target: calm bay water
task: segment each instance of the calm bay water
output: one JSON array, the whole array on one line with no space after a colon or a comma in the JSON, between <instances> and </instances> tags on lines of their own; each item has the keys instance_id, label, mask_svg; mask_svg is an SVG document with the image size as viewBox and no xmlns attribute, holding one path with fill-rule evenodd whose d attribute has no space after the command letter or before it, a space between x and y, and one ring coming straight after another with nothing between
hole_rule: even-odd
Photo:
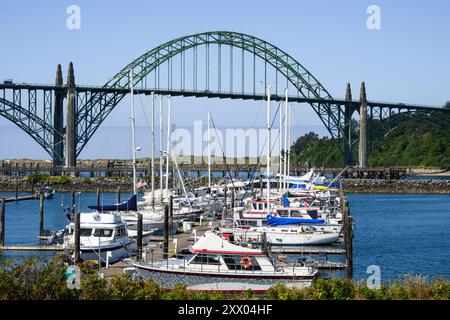
<instances>
[{"instance_id":1,"label":"calm bay water","mask_svg":"<svg viewBox=\"0 0 450 320\"><path fill-rule=\"evenodd\" d=\"M401 278L403 274L417 274L433 277L442 277L450 280L450 195L410 195L354 194L349 196L351 213L356 223L354 235L354 275L355 279L367 278L367 266L376 265L380 267L383 282ZM6 204L6 244L38 244L39 222L39 201L25 201ZM57 193L54 200L45 201L45 229L62 229L68 222L62 207L68 205L70 201L70 193ZM96 193L81 193L76 200L77 210L88 211L87 205L96 204ZM32 256L36 254L32 252L11 252L3 252L3 258L13 257L19 259ZM102 198L105 204L114 202L117 195L105 193ZM51 257L52 253L45 252L38 254L45 257ZM0 196L14 196L10 193L0 193ZM130 195L122 194L122 201Z\"/></svg>"},{"instance_id":2,"label":"calm bay water","mask_svg":"<svg viewBox=\"0 0 450 320\"><path fill-rule=\"evenodd\" d=\"M355 194L349 196L351 214L356 222L354 234L354 275L356 279L367 277L366 270L369 265L378 265L381 270L382 281L386 282L392 279L398 279L404 274L420 275L450 279L450 195L415 195Z\"/></svg>"}]
</instances>

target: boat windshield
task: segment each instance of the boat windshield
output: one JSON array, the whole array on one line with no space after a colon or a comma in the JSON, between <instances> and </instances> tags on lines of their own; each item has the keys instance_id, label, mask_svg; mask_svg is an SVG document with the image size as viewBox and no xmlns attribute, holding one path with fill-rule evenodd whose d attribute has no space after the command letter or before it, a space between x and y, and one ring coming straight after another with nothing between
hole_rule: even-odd
<instances>
[{"instance_id":1,"label":"boat windshield","mask_svg":"<svg viewBox=\"0 0 450 320\"><path fill-rule=\"evenodd\" d=\"M218 265L222 264L220 262L219 256L215 255L207 254L197 254L190 262L190 264L203 264L214 265Z\"/></svg>"},{"instance_id":2,"label":"boat windshield","mask_svg":"<svg viewBox=\"0 0 450 320\"><path fill-rule=\"evenodd\" d=\"M111 237L113 232L113 229L95 229L94 232L94 236L97 237Z\"/></svg>"},{"instance_id":3,"label":"boat windshield","mask_svg":"<svg viewBox=\"0 0 450 320\"><path fill-rule=\"evenodd\" d=\"M92 229L88 228L81 228L80 231L80 236L83 237L87 237L91 236L92 232Z\"/></svg>"}]
</instances>

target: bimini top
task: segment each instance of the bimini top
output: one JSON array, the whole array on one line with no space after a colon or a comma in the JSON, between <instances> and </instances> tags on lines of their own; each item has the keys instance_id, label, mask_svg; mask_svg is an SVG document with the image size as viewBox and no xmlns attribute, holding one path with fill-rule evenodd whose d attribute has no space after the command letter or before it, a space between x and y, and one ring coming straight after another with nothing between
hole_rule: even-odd
<instances>
[{"instance_id":1,"label":"bimini top","mask_svg":"<svg viewBox=\"0 0 450 320\"><path fill-rule=\"evenodd\" d=\"M217 254L240 255L263 255L264 253L260 250L247 248L236 245L233 244L210 231L207 231L196 243L189 248L191 253L206 253Z\"/></svg>"}]
</instances>

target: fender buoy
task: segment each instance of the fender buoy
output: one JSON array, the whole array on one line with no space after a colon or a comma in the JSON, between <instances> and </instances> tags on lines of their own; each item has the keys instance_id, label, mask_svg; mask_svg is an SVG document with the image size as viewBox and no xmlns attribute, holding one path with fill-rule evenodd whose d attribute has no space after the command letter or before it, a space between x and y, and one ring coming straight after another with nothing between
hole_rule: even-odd
<instances>
[{"instance_id":1,"label":"fender buoy","mask_svg":"<svg viewBox=\"0 0 450 320\"><path fill-rule=\"evenodd\" d=\"M250 268L252 265L252 261L250 257L246 256L240 259L240 263L243 268L246 269Z\"/></svg>"}]
</instances>

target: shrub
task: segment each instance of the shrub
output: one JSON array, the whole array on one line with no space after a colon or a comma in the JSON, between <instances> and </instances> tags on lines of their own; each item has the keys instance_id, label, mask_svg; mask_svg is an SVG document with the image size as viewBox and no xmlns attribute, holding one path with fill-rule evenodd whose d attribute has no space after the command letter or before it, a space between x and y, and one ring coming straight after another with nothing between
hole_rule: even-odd
<instances>
[{"instance_id":1,"label":"shrub","mask_svg":"<svg viewBox=\"0 0 450 320\"><path fill-rule=\"evenodd\" d=\"M154 281L154 280L150 279L142 283L141 281L141 285L139 289L136 293L136 294L135 298L139 300L159 300L161 299L163 294L162 290L158 284Z\"/></svg>"},{"instance_id":2,"label":"shrub","mask_svg":"<svg viewBox=\"0 0 450 320\"><path fill-rule=\"evenodd\" d=\"M42 184L47 183L48 179L49 179L49 175L43 174L32 174L28 176L27 177L27 182L31 184L41 183Z\"/></svg>"},{"instance_id":3,"label":"shrub","mask_svg":"<svg viewBox=\"0 0 450 320\"><path fill-rule=\"evenodd\" d=\"M61 176L59 180L59 183L62 184L69 184L71 182L71 178L66 176Z\"/></svg>"},{"instance_id":4,"label":"shrub","mask_svg":"<svg viewBox=\"0 0 450 320\"><path fill-rule=\"evenodd\" d=\"M95 273L90 273L86 275L83 273L81 284L80 299L85 300L101 300L110 299L109 293L106 280L101 278Z\"/></svg>"}]
</instances>

